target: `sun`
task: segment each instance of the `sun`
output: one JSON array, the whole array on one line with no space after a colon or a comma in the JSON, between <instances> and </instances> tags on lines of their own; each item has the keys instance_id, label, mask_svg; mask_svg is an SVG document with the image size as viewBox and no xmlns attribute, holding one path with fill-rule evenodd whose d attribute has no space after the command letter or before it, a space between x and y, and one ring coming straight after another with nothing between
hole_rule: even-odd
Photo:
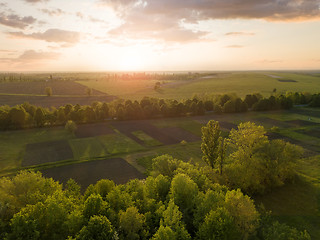
<instances>
[{"instance_id":1,"label":"sun","mask_svg":"<svg viewBox=\"0 0 320 240\"><path fill-rule=\"evenodd\" d=\"M132 71L143 70L144 66L144 61L141 55L137 52L130 52L125 54L124 54L122 58L120 60L119 66L119 70L124 71Z\"/></svg>"}]
</instances>

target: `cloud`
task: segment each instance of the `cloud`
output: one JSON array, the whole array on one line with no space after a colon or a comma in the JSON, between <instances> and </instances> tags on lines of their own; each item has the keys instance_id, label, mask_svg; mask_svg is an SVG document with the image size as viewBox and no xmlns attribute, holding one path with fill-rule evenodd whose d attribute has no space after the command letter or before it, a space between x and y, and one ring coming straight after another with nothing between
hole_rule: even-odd
<instances>
[{"instance_id":1,"label":"cloud","mask_svg":"<svg viewBox=\"0 0 320 240\"><path fill-rule=\"evenodd\" d=\"M0 24L11 27L20 29L24 29L38 20L33 17L31 16L24 17L21 17L15 14L6 15L5 13L0 13Z\"/></svg>"},{"instance_id":2,"label":"cloud","mask_svg":"<svg viewBox=\"0 0 320 240\"><path fill-rule=\"evenodd\" d=\"M105 23L107 22L101 19L95 18L91 16L89 16L89 20L94 23Z\"/></svg>"},{"instance_id":3,"label":"cloud","mask_svg":"<svg viewBox=\"0 0 320 240\"><path fill-rule=\"evenodd\" d=\"M186 36L186 39L194 39L194 37L203 38L207 33L203 32L197 33L188 28L184 23L190 23L197 24L202 21L220 19L263 19L269 21L298 21L316 19L320 19L320 13L319 8L320 4L320 0L260 0L258 1L250 0L160 0L97 0L99 4L112 8L123 22L122 25L110 31L109 34L125 37L132 37L137 38L141 36L155 37L159 36L163 39L170 39L170 36L164 35L177 31L177 35ZM244 35L251 36L255 33L245 32L228 32L225 36L239 36ZM171 39L175 39L178 41L185 39L182 37L171 37Z\"/></svg>"},{"instance_id":4,"label":"cloud","mask_svg":"<svg viewBox=\"0 0 320 240\"><path fill-rule=\"evenodd\" d=\"M48 0L22 0L28 3L32 3L45 2L50 1Z\"/></svg>"},{"instance_id":5,"label":"cloud","mask_svg":"<svg viewBox=\"0 0 320 240\"><path fill-rule=\"evenodd\" d=\"M226 48L242 48L245 46L241 45L230 45L226 46Z\"/></svg>"},{"instance_id":6,"label":"cloud","mask_svg":"<svg viewBox=\"0 0 320 240\"><path fill-rule=\"evenodd\" d=\"M55 9L50 9L52 10L48 9L39 9L40 11L49 15L50 16L59 16L65 14L66 14L66 12L59 8Z\"/></svg>"},{"instance_id":7,"label":"cloud","mask_svg":"<svg viewBox=\"0 0 320 240\"><path fill-rule=\"evenodd\" d=\"M60 57L60 53L54 52L45 52L32 50L29 50L25 51L19 56L15 58L0 58L0 62L9 63L22 63L27 64L34 63L38 62L41 63L45 61L49 61L56 60Z\"/></svg>"},{"instance_id":8,"label":"cloud","mask_svg":"<svg viewBox=\"0 0 320 240\"><path fill-rule=\"evenodd\" d=\"M74 44L80 41L80 37L81 35L79 32L62 30L60 29L50 29L42 33L38 32L29 34L26 34L22 32L9 32L8 34L13 37L18 38L26 38L39 40L43 40L48 42L65 43Z\"/></svg>"},{"instance_id":9,"label":"cloud","mask_svg":"<svg viewBox=\"0 0 320 240\"><path fill-rule=\"evenodd\" d=\"M47 60L51 60L58 59L60 55L59 53L53 52L39 52L32 50L27 50L21 55L16 59L19 61L24 61Z\"/></svg>"},{"instance_id":10,"label":"cloud","mask_svg":"<svg viewBox=\"0 0 320 240\"><path fill-rule=\"evenodd\" d=\"M320 0L261 0L257 1L251 0L210 0L161 0L163 1L155 0L99 0L99 2L109 6L117 10L122 9L129 10L137 10L141 12L152 14L158 14L175 15L181 19L191 20L224 19L238 19L236 18L249 19L254 18L280 21L295 20L302 20L318 18L320 17L320 13L319 8L320 4Z\"/></svg>"},{"instance_id":11,"label":"cloud","mask_svg":"<svg viewBox=\"0 0 320 240\"><path fill-rule=\"evenodd\" d=\"M267 64L280 63L284 61L280 60L272 60L264 59L256 62L259 62L257 63Z\"/></svg>"},{"instance_id":12,"label":"cloud","mask_svg":"<svg viewBox=\"0 0 320 240\"><path fill-rule=\"evenodd\" d=\"M84 15L80 12L76 12L76 16L82 19L84 18Z\"/></svg>"},{"instance_id":13,"label":"cloud","mask_svg":"<svg viewBox=\"0 0 320 240\"><path fill-rule=\"evenodd\" d=\"M251 36L255 35L255 33L249 32L229 32L224 34L226 35L224 36Z\"/></svg>"},{"instance_id":14,"label":"cloud","mask_svg":"<svg viewBox=\"0 0 320 240\"><path fill-rule=\"evenodd\" d=\"M18 51L4 49L0 49L0 52L5 53L14 53Z\"/></svg>"}]
</instances>

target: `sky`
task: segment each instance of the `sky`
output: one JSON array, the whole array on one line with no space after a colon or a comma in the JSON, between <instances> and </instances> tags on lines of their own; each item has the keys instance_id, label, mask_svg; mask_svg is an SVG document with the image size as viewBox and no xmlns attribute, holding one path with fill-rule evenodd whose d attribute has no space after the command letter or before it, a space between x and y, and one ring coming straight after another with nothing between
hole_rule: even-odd
<instances>
[{"instance_id":1,"label":"sky","mask_svg":"<svg viewBox=\"0 0 320 240\"><path fill-rule=\"evenodd\" d=\"M320 69L320 0L0 0L0 71L198 71L243 70L287 70Z\"/></svg>"}]
</instances>

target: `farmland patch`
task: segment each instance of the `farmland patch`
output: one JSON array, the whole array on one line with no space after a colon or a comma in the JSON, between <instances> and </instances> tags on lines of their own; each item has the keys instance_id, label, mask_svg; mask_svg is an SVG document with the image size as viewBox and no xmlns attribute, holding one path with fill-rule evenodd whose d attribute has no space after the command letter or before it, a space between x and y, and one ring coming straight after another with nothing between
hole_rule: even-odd
<instances>
[{"instance_id":1,"label":"farmland patch","mask_svg":"<svg viewBox=\"0 0 320 240\"><path fill-rule=\"evenodd\" d=\"M30 82L6 82L0 83L0 93L11 94L28 94L41 95L45 95L45 89L49 86L52 90L52 95L86 95L86 91L87 87L73 81L32 81ZM107 95L100 91L93 89L92 91L92 95Z\"/></svg>"},{"instance_id":2,"label":"farmland patch","mask_svg":"<svg viewBox=\"0 0 320 240\"><path fill-rule=\"evenodd\" d=\"M107 150L109 154L126 153L142 150L145 148L139 144L126 136L120 133L116 133L118 134L112 134L101 136L98 137L98 139L104 146Z\"/></svg>"},{"instance_id":3,"label":"farmland patch","mask_svg":"<svg viewBox=\"0 0 320 240\"><path fill-rule=\"evenodd\" d=\"M92 124L78 125L78 128L75 133L76 137L81 138L93 137L102 135L113 134L114 132L113 130L108 124L104 123L99 123L95 124Z\"/></svg>"},{"instance_id":4,"label":"farmland patch","mask_svg":"<svg viewBox=\"0 0 320 240\"><path fill-rule=\"evenodd\" d=\"M22 166L29 166L41 164L45 163L54 162L60 161L73 158L73 155L70 147L67 140L61 140L60 141L46 142L44 142L29 144L26 147L26 151L23 162L22 161Z\"/></svg>"},{"instance_id":5,"label":"farmland patch","mask_svg":"<svg viewBox=\"0 0 320 240\"><path fill-rule=\"evenodd\" d=\"M201 139L200 137L193 134L185 130L178 127L167 127L162 129L170 136L176 139L181 142L183 140L188 141L186 142L191 142L200 141Z\"/></svg>"},{"instance_id":6,"label":"farmland patch","mask_svg":"<svg viewBox=\"0 0 320 240\"><path fill-rule=\"evenodd\" d=\"M112 158L114 159L109 159L93 161L57 167L41 170L45 177L50 177L63 183L65 183L71 178L81 185L82 189L85 189L88 185L96 183L99 179L109 179L113 180L117 184L123 184L127 182L132 179L136 178L141 179L145 178L145 176L128 163L122 158Z\"/></svg>"},{"instance_id":7,"label":"farmland patch","mask_svg":"<svg viewBox=\"0 0 320 240\"><path fill-rule=\"evenodd\" d=\"M320 128L315 128L311 129L300 129L296 130L296 132L304 134L310 136L320 138Z\"/></svg>"},{"instance_id":8,"label":"farmland patch","mask_svg":"<svg viewBox=\"0 0 320 240\"><path fill-rule=\"evenodd\" d=\"M125 122L116 122L112 123L113 126L126 135L141 144L144 144L143 141L138 138L132 134L132 132L136 131L140 131L139 130L144 132L153 138L166 145L174 144L179 142L178 140L171 137L163 131L162 131L158 128L152 125L147 121L129 121Z\"/></svg>"},{"instance_id":9,"label":"farmland patch","mask_svg":"<svg viewBox=\"0 0 320 240\"><path fill-rule=\"evenodd\" d=\"M74 155L74 159L91 158L105 156L109 153L108 152L106 148L98 139L94 138L84 138L80 139L73 139L69 141L71 147Z\"/></svg>"},{"instance_id":10,"label":"farmland patch","mask_svg":"<svg viewBox=\"0 0 320 240\"><path fill-rule=\"evenodd\" d=\"M287 121L285 122L295 127L301 127L308 126L317 125L317 123L309 121L301 120L289 120L291 121Z\"/></svg>"},{"instance_id":11,"label":"farmland patch","mask_svg":"<svg viewBox=\"0 0 320 240\"><path fill-rule=\"evenodd\" d=\"M280 82L298 82L296 80L288 79L276 79Z\"/></svg>"},{"instance_id":12,"label":"farmland patch","mask_svg":"<svg viewBox=\"0 0 320 240\"><path fill-rule=\"evenodd\" d=\"M143 142L146 146L150 146L150 147L154 146L158 146L162 144L158 141L154 139L142 131L140 130L132 132L132 134L142 141L143 141Z\"/></svg>"}]
</instances>

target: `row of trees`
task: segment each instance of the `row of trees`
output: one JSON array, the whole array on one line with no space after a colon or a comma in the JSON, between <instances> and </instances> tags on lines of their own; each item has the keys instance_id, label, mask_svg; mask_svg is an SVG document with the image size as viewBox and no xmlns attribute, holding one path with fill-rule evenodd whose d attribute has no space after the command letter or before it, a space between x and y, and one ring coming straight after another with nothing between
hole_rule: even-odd
<instances>
[{"instance_id":1,"label":"row of trees","mask_svg":"<svg viewBox=\"0 0 320 240\"><path fill-rule=\"evenodd\" d=\"M49 240L54 239L140 239L166 240L211 239L247 239L266 240L283 239L310 240L309 233L273 221L264 211L258 211L251 199L239 190L229 190L225 187L216 183L212 180L213 170L208 167L199 167L165 155L153 159L151 176L144 180L133 180L123 185L116 185L110 180L100 180L94 185L90 185L82 195L79 186L71 179L64 186L50 179L42 177L39 172L22 172L11 178L0 178L0 239L45 239Z\"/></svg>"},{"instance_id":2,"label":"row of trees","mask_svg":"<svg viewBox=\"0 0 320 240\"><path fill-rule=\"evenodd\" d=\"M135 101L119 99L110 103L95 102L88 106L73 105L69 104L56 108L49 108L38 107L25 103L14 107L4 106L0 106L0 129L16 129L47 126L63 125L69 120L79 123L86 123L99 122L108 119L128 120L135 119L143 119L163 117L171 117L191 115L202 115L206 112L224 113L245 112L251 107L255 110L269 110L269 107L262 107L266 101L272 103L270 109L286 109L293 106L288 97L282 96L263 99L260 94L247 95L244 100L233 94L226 94L202 99L196 96L190 99L180 101L174 100L168 100L145 97L140 101Z\"/></svg>"}]
</instances>

